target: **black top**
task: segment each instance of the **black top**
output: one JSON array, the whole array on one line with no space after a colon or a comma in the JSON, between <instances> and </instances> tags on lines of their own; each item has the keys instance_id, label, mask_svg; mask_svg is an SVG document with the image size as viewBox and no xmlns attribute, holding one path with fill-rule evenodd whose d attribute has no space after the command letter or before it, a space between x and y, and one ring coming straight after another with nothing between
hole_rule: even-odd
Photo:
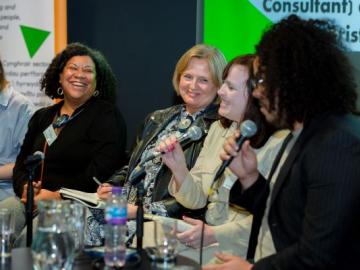
<instances>
[{"instance_id":1,"label":"black top","mask_svg":"<svg viewBox=\"0 0 360 270\"><path fill-rule=\"evenodd\" d=\"M273 187L269 203L268 224L277 254L260 259L256 262L253 269L289 269L293 270L302 269L353 269L358 263L360 235L360 180L360 121L358 117L347 115L338 115L325 113L315 117L305 125L302 131L281 168ZM257 182L246 191L238 190L239 203L255 215L263 214L269 192L269 185L261 175Z\"/></svg>"},{"instance_id":2,"label":"black top","mask_svg":"<svg viewBox=\"0 0 360 270\"><path fill-rule=\"evenodd\" d=\"M116 169L125 163L126 127L122 117L113 104L92 97L90 100L76 110L73 114L73 118L65 124L55 142L49 146L45 152L44 169L42 188L54 191L63 187L75 189L87 192L96 192L97 184L91 179L94 176L103 181L108 179ZM14 190L17 196L21 197L23 186L27 180L28 173L24 165L25 158L37 151L44 151L45 139L43 132L54 120L58 115L63 102L61 102L52 106L40 109L34 114L29 123L28 130L23 143L22 147L15 164L13 180ZM40 178L40 166L36 169L35 180Z\"/></svg>"}]
</instances>

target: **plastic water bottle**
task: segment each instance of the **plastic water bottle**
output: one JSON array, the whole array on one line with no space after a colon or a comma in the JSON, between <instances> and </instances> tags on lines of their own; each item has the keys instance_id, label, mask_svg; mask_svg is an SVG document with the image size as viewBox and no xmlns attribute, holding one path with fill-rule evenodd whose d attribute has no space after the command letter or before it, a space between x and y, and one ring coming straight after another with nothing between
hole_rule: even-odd
<instances>
[{"instance_id":1,"label":"plastic water bottle","mask_svg":"<svg viewBox=\"0 0 360 270\"><path fill-rule=\"evenodd\" d=\"M104 260L106 265L110 267L121 267L125 265L126 247L125 241L126 237L127 228L126 224L127 218L127 207L126 192L123 192L122 188L118 187L112 187L112 194L106 203L105 214L106 225L105 226L105 249Z\"/></svg>"}]
</instances>

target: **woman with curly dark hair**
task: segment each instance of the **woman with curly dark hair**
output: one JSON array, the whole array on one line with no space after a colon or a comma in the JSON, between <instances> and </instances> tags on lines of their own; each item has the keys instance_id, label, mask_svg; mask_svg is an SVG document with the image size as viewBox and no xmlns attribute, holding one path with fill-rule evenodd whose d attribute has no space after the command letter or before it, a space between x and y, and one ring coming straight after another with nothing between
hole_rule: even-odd
<instances>
[{"instance_id":1,"label":"woman with curly dark hair","mask_svg":"<svg viewBox=\"0 0 360 270\"><path fill-rule=\"evenodd\" d=\"M40 109L36 112L29 123L29 128L14 168L14 190L17 196L22 202L26 202L28 172L24 163L27 157L37 151L43 152L45 157L35 173L34 192L35 205L40 199L61 199L59 189L63 187L89 192L95 192L98 186L91 178L95 177L102 180L108 179L115 170L124 163L126 128L121 116L114 105L115 100L116 84L114 74L102 54L79 43L74 43L69 45L54 58L41 79L41 89L50 97L63 99L52 106ZM18 221L17 231L23 223Z\"/></svg>"},{"instance_id":2,"label":"woman with curly dark hair","mask_svg":"<svg viewBox=\"0 0 360 270\"><path fill-rule=\"evenodd\" d=\"M352 68L337 35L338 27L328 21L316 20L310 20L306 23L295 16L290 16L287 21L273 26L270 31L266 32L257 47L257 52L259 63L259 71L256 76L256 80L261 81L260 85L266 85L267 95L269 102L269 113L277 108L282 122L274 124L292 128L294 121L306 123L316 115L325 112L335 112L344 113L356 111L356 85L353 77ZM278 104L275 103L278 98Z\"/></svg>"},{"instance_id":3,"label":"woman with curly dark hair","mask_svg":"<svg viewBox=\"0 0 360 270\"><path fill-rule=\"evenodd\" d=\"M68 63L72 57L80 57L91 58L90 62L94 62L86 66L89 69L83 69L84 73L91 73L95 75L93 83L97 86L90 90L93 91L93 96L97 97L98 99L105 100L111 103L115 103L116 99L116 79L109 65L103 55L99 52L79 43L72 43L67 46L65 50L64 50L54 58L41 80L41 90L43 90L47 96L53 99L56 98L64 99L66 103L68 96L61 91L63 81L61 79L62 74ZM72 70L75 67L71 67Z\"/></svg>"},{"instance_id":4,"label":"woman with curly dark hair","mask_svg":"<svg viewBox=\"0 0 360 270\"><path fill-rule=\"evenodd\" d=\"M268 122L278 129L289 128L291 132L285 141L274 163L267 179L258 172L255 154L245 142L238 155L234 137L229 138L225 143L222 159L226 160L231 156L236 156L229 167L238 177L241 184L237 192L240 204L254 214L254 219L248 254L248 258L255 258L255 265L237 256L217 255L224 263L218 266L211 266L204 269L321 269L349 269L358 264L360 233L360 180L360 122L356 114L356 98L355 85L351 67L337 36L337 27L327 20L304 20L292 15L271 27L263 36L257 48L257 59L254 64L254 87L253 95L259 102L261 111Z\"/></svg>"}]
</instances>

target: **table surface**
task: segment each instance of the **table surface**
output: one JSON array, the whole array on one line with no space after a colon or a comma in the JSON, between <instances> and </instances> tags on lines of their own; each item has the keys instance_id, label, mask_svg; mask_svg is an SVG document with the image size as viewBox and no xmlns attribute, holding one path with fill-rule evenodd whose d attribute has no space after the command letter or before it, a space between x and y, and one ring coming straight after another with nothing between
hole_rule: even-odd
<instances>
[{"instance_id":1,"label":"table surface","mask_svg":"<svg viewBox=\"0 0 360 270\"><path fill-rule=\"evenodd\" d=\"M12 259L10 263L11 267L0 267L1 270L5 269L8 270L32 270L32 261L31 250L28 248L17 248L12 251ZM199 250L187 247L181 244L177 248L178 252L177 261L177 265L188 265L192 267L188 269L201 269L199 262ZM143 248L155 246L154 237L154 226L153 222L145 222L144 229ZM141 263L134 265L127 264L124 269L154 269L145 253L141 254ZM210 260L214 258L214 252L218 251L218 247L213 245L212 246L204 248L203 253L203 263L204 265L210 262ZM92 260L85 261L79 261L79 265L75 266L74 270L91 269L103 269L101 268L91 267ZM103 263L99 262L99 267L103 267ZM134 239L134 244L136 243L136 239ZM16 258L22 258L20 260Z\"/></svg>"},{"instance_id":2,"label":"table surface","mask_svg":"<svg viewBox=\"0 0 360 270\"><path fill-rule=\"evenodd\" d=\"M19 248L17 249L13 249L12 254L11 266L11 270L32 270L32 257L30 248ZM104 265L102 260L97 260L89 257L85 258L85 257L80 260L73 266L73 270L89 270L87 269L100 270L105 269ZM142 269L146 270L151 269L156 269L156 265L155 267L148 258L144 250L141 250L139 254L140 259L137 263L127 262L123 269L136 269L140 270ZM177 258L176 266L188 266L192 269L196 270L201 269L199 264L192 260L186 257L179 255ZM20 257L22 259L16 259Z\"/></svg>"}]
</instances>

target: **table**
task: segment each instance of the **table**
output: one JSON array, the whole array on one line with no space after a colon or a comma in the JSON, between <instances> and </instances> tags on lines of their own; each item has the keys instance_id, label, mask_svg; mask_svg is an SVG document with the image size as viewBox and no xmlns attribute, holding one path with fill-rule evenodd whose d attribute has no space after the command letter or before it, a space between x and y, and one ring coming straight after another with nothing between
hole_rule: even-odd
<instances>
[{"instance_id":1,"label":"table","mask_svg":"<svg viewBox=\"0 0 360 270\"><path fill-rule=\"evenodd\" d=\"M11 270L32 270L32 257L30 248L20 248L16 249L13 249L12 254L11 266ZM156 269L151 263L143 249L139 254L140 262L132 264L127 263L123 269L126 270L143 270ZM81 259L75 266L74 264L73 270L101 270L105 269L104 264L100 262L101 263L94 264L94 259L89 257ZM179 255L177 258L176 266L190 266L192 269L197 270L201 269L199 264L192 260L186 257Z\"/></svg>"},{"instance_id":2,"label":"table","mask_svg":"<svg viewBox=\"0 0 360 270\"><path fill-rule=\"evenodd\" d=\"M154 235L154 223L153 221L149 221L144 223L144 231L143 246L144 248L148 247L152 247L155 246ZM189 258L194 261L198 263L199 263L199 259L200 253L199 249L195 249L190 247L188 247L180 243L179 243L177 247L177 251L179 255ZM220 251L219 248L218 244L213 244L213 245L206 247L203 248L203 265L205 265L209 263L214 263L214 255L215 253ZM134 239L132 247L136 247L136 239Z\"/></svg>"},{"instance_id":3,"label":"table","mask_svg":"<svg viewBox=\"0 0 360 270\"><path fill-rule=\"evenodd\" d=\"M32 260L31 253L30 249L23 248L19 248L13 250L12 258L22 258L20 259L13 259L10 265L13 266L5 269L7 270L28 270L26 269L32 270ZM199 262L199 249L194 249L181 244L177 247L178 253L178 264L185 265L191 265L193 269L200 269ZM155 246L154 237L153 230L154 232L154 224L151 220L150 222L144 222L144 231L143 248ZM209 263L214 257L215 252L219 251L218 245L212 245L203 249L203 265ZM144 253L141 257L145 259L138 266L139 268L130 267L130 266L125 267L125 269L151 269L151 263ZM85 260L78 268L74 268L74 270L93 269L97 269L91 267L91 262L87 261ZM136 239L134 239L134 243L136 243ZM84 266L86 263L86 267Z\"/></svg>"}]
</instances>

